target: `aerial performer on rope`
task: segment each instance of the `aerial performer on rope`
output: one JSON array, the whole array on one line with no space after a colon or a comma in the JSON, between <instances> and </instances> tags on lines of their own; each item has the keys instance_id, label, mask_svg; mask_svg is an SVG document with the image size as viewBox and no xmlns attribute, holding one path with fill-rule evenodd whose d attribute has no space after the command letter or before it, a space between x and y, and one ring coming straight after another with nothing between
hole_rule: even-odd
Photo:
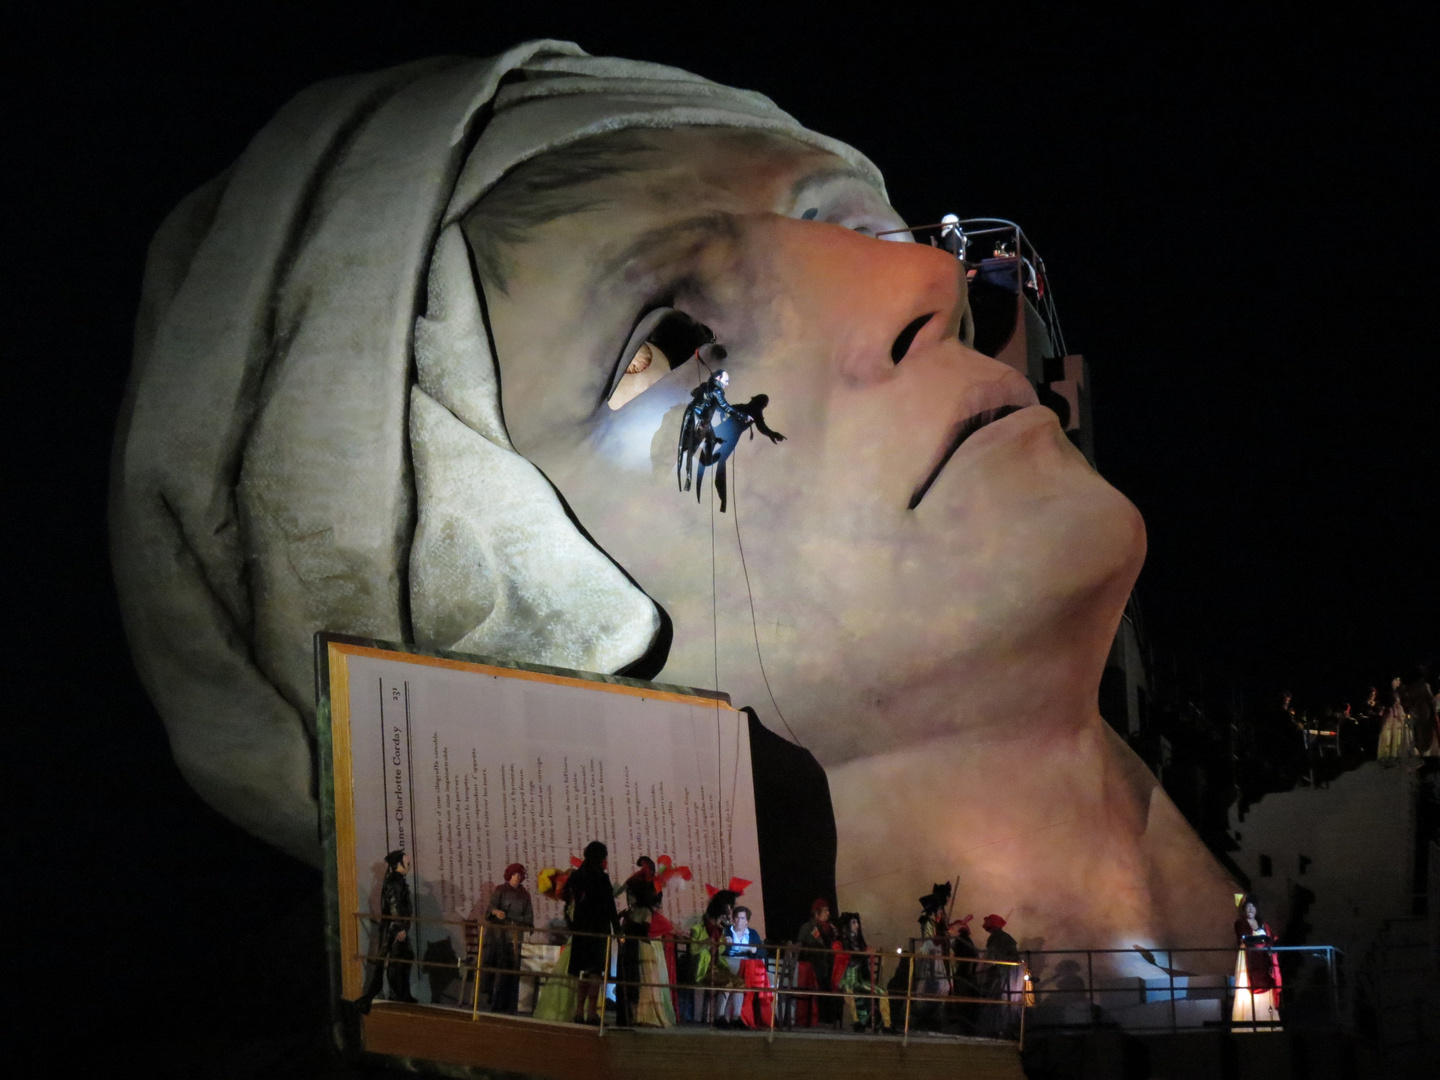
<instances>
[{"instance_id":1,"label":"aerial performer on rope","mask_svg":"<svg viewBox=\"0 0 1440 1080\"><path fill-rule=\"evenodd\" d=\"M727 462L746 428L756 427L776 445L786 437L770 429L764 422L763 413L769 402L768 395L758 395L740 406L732 406L724 395L731 379L724 369L715 372L692 392L692 400L683 417L677 452L677 486L688 492L691 488L693 475L696 497L699 502L705 467L715 465L714 484L720 499L720 511L725 512L727 501ZM722 345L712 344L697 350L696 356L703 364L702 350L718 361L727 355ZM700 460L698 473L693 469L697 454Z\"/></svg>"}]
</instances>

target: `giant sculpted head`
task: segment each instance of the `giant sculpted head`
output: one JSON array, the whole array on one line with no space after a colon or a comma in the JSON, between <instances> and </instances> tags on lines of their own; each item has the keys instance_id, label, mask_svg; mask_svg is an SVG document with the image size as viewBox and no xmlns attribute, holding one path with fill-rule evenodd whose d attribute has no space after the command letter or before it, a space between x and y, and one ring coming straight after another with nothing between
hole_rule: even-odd
<instances>
[{"instance_id":1,"label":"giant sculpted head","mask_svg":"<svg viewBox=\"0 0 1440 1080\"><path fill-rule=\"evenodd\" d=\"M802 128L765 99L653 65L592 58L569 45L543 41L486 61L438 61L320 85L291 102L226 174L181 203L152 246L130 398L118 438L112 516L116 572L135 656L185 774L208 802L253 833L302 858L317 860L311 634L322 629L723 690L805 744L828 770L839 838L838 897L890 945L909 935L915 895L959 875L959 905L1003 912L1021 935L1056 947L1229 942L1230 883L1095 706L1104 659L1145 549L1137 511L1084 461L1020 373L967 347L966 283L956 259L933 247L875 237L901 225L873 164L850 148ZM723 342L732 403L767 396L766 421L786 442L744 441L730 462L728 513L676 490L675 441L701 372L693 348Z\"/></svg>"}]
</instances>

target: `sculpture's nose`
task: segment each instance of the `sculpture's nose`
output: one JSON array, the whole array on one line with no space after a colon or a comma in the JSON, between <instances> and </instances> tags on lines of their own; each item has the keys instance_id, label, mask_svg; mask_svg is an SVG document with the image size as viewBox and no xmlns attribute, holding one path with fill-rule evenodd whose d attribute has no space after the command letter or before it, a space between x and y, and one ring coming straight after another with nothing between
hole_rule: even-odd
<instances>
[{"instance_id":1,"label":"sculpture's nose","mask_svg":"<svg viewBox=\"0 0 1440 1080\"><path fill-rule=\"evenodd\" d=\"M969 348L962 339L968 305L963 265L949 252L924 245L878 240L838 228L795 223L784 270L785 313L792 318L793 357L808 373L806 395L826 413L821 441L827 460L838 455L853 474L870 474L869 491L888 507L914 506L967 434L987 422L1036 402L1033 389L1019 371ZM787 394L785 408L795 408Z\"/></svg>"},{"instance_id":2,"label":"sculpture's nose","mask_svg":"<svg viewBox=\"0 0 1440 1080\"><path fill-rule=\"evenodd\" d=\"M831 374L850 387L908 386L918 394L947 393L979 380L1003 379L1006 366L978 353L964 343L969 307L964 265L948 251L927 245L879 240L839 228L795 223L792 228L809 230L808 235L794 237L806 253L797 265L786 268L805 287L792 291L792 301L827 340Z\"/></svg>"}]
</instances>

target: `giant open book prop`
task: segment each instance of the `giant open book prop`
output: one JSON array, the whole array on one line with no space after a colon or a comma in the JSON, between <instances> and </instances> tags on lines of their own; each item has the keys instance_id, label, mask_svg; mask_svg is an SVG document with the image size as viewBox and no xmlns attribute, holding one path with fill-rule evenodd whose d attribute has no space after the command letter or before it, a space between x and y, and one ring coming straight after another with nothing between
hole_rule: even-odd
<instances>
[{"instance_id":1,"label":"giant open book prop","mask_svg":"<svg viewBox=\"0 0 1440 1080\"><path fill-rule=\"evenodd\" d=\"M316 639L322 823L328 859L333 963L340 996L353 1001L363 991L364 960L378 913L387 852L402 848L411 858L410 886L418 922L412 942L417 957L465 956L465 920L483 920L489 897L510 862L525 864L539 928L563 917L559 899L540 895L536 882L543 868L569 869L590 840L607 843L611 876L618 886L643 854L691 868L691 881L673 877L666 889L665 911L677 925L701 913L707 899L705 883L723 887L735 876L752 882L744 893L763 934L763 908L748 725L724 695L589 673L484 660L321 633ZM415 996L428 1003L433 988L422 965L412 983Z\"/></svg>"},{"instance_id":2,"label":"giant open book prop","mask_svg":"<svg viewBox=\"0 0 1440 1080\"><path fill-rule=\"evenodd\" d=\"M486 1012L467 956L506 864L520 861L528 868L537 928L519 958L532 991L566 974L529 960L559 953L561 904L535 888L543 868L567 869L590 840L609 845L611 877L619 885L642 854L690 868L690 881L673 874L666 887L663 909L679 928L700 915L708 899L706 884L722 887L741 877L757 929L765 934L751 743L755 734L764 776L783 764L808 813L834 832L807 785L804 761L765 742L783 743L730 705L725 695L610 676L480 659L335 635L316 635L319 788L327 879L327 924L333 983L345 1046L407 1069L456 1074L625 1077L653 1068L659 1039L674 1077L714 1076L717 1050L736 1078L887 1077L961 1072L986 1080L1020 1080L1019 1056L1013 1043L982 1039L910 1044L894 1038L816 1040L813 1036L730 1039L701 1023L658 1034L635 1028L618 1032L527 1017L522 988L520 1016ZM414 899L412 1005L381 1000L364 1016L348 1004L360 996L368 976L387 852L401 849L411 857L408 884ZM764 792L769 814L801 828L772 775Z\"/></svg>"}]
</instances>

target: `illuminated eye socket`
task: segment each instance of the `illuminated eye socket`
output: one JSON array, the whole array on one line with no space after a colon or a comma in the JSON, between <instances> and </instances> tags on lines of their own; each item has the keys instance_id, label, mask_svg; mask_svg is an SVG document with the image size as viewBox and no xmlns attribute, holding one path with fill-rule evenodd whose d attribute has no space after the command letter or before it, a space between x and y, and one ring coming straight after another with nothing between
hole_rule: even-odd
<instances>
[{"instance_id":1,"label":"illuminated eye socket","mask_svg":"<svg viewBox=\"0 0 1440 1080\"><path fill-rule=\"evenodd\" d=\"M627 365L619 381L607 400L610 410L617 410L663 378L673 368L669 359L653 342L644 342L637 350Z\"/></svg>"},{"instance_id":2,"label":"illuminated eye socket","mask_svg":"<svg viewBox=\"0 0 1440 1080\"><path fill-rule=\"evenodd\" d=\"M703 347L714 342L715 335L708 327L677 309L665 307L649 312L637 325L622 354L623 368L616 364L616 376L605 401L611 410L617 410L661 380L674 368L682 364Z\"/></svg>"},{"instance_id":3,"label":"illuminated eye socket","mask_svg":"<svg viewBox=\"0 0 1440 1080\"><path fill-rule=\"evenodd\" d=\"M810 208L803 212L801 216L801 220L813 220L817 218L819 212L818 208Z\"/></svg>"}]
</instances>

